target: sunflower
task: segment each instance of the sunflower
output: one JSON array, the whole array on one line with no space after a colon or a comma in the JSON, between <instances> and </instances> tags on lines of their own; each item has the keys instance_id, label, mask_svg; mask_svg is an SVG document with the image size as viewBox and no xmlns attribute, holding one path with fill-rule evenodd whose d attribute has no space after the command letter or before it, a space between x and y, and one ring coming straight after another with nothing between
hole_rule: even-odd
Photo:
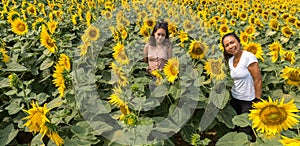
<instances>
[{"instance_id":1,"label":"sunflower","mask_svg":"<svg viewBox=\"0 0 300 146\"><path fill-rule=\"evenodd\" d=\"M129 60L125 52L125 50L124 45L119 42L120 43L115 44L117 45L113 47L113 49L114 53L112 54L114 59L120 64L122 65L130 63L129 62Z\"/></svg>"},{"instance_id":2,"label":"sunflower","mask_svg":"<svg viewBox=\"0 0 300 146\"><path fill-rule=\"evenodd\" d=\"M286 21L286 22L292 24L293 26L298 19L296 18L298 17L293 16L291 16L287 18Z\"/></svg>"},{"instance_id":3,"label":"sunflower","mask_svg":"<svg viewBox=\"0 0 300 146\"><path fill-rule=\"evenodd\" d=\"M264 58L262 57L263 53L263 52L262 48L260 44L253 42L249 42L251 43L246 44L244 48L244 50L248 51L252 53L258 58L261 59L264 63Z\"/></svg>"},{"instance_id":4,"label":"sunflower","mask_svg":"<svg viewBox=\"0 0 300 146\"><path fill-rule=\"evenodd\" d=\"M158 70L154 70L150 73L156 78L156 83L155 81L156 85L161 85L162 83L162 78L163 80L161 72Z\"/></svg>"},{"instance_id":5,"label":"sunflower","mask_svg":"<svg viewBox=\"0 0 300 146\"><path fill-rule=\"evenodd\" d=\"M57 146L62 146L64 144L64 140L61 138L57 132L53 130L49 130L46 134L56 145Z\"/></svg>"},{"instance_id":6,"label":"sunflower","mask_svg":"<svg viewBox=\"0 0 300 146\"><path fill-rule=\"evenodd\" d=\"M227 24L221 24L218 31L219 31L220 35L222 36L226 34L231 31L228 26Z\"/></svg>"},{"instance_id":7,"label":"sunflower","mask_svg":"<svg viewBox=\"0 0 300 146\"><path fill-rule=\"evenodd\" d=\"M240 38L241 44L245 45L248 44L249 38L248 39L248 34L244 32L243 31L240 35Z\"/></svg>"},{"instance_id":8,"label":"sunflower","mask_svg":"<svg viewBox=\"0 0 300 146\"><path fill-rule=\"evenodd\" d=\"M249 119L252 120L252 127L256 129L256 131L264 132L268 136L273 136L280 132L289 128L291 128L299 122L297 119L299 116L293 112L299 112L299 111L294 103L294 99L290 100L288 103L284 103L284 97L279 104L278 100L274 101L273 102L270 96L268 101L262 99L261 102L253 103L253 108L254 109L250 110L249 117Z\"/></svg>"},{"instance_id":9,"label":"sunflower","mask_svg":"<svg viewBox=\"0 0 300 146\"><path fill-rule=\"evenodd\" d=\"M171 35L175 35L178 34L178 30L176 24L174 23L169 23L168 26L168 30Z\"/></svg>"},{"instance_id":10,"label":"sunflower","mask_svg":"<svg viewBox=\"0 0 300 146\"><path fill-rule=\"evenodd\" d=\"M120 86L116 86L113 90L113 94L112 94L108 97L109 101L107 101L113 105L120 107L125 106L126 104L123 100L122 98L121 100L122 88L121 90Z\"/></svg>"},{"instance_id":11,"label":"sunflower","mask_svg":"<svg viewBox=\"0 0 300 146\"><path fill-rule=\"evenodd\" d=\"M300 30L300 20L297 20L295 23L295 27L299 30Z\"/></svg>"},{"instance_id":12,"label":"sunflower","mask_svg":"<svg viewBox=\"0 0 300 146\"><path fill-rule=\"evenodd\" d=\"M50 33L53 34L55 31L57 27L58 24L59 23L53 20L52 20L48 22L47 21L47 25Z\"/></svg>"},{"instance_id":13,"label":"sunflower","mask_svg":"<svg viewBox=\"0 0 300 146\"><path fill-rule=\"evenodd\" d=\"M86 35L86 40L82 40L85 42L86 41L95 41L99 38L100 34L100 30L96 27L92 25L90 25L86 30L84 34L85 37Z\"/></svg>"},{"instance_id":14,"label":"sunflower","mask_svg":"<svg viewBox=\"0 0 300 146\"><path fill-rule=\"evenodd\" d=\"M91 46L90 42L84 42L83 44L78 47L78 49L79 47L81 51L80 52L80 56L84 56L87 52L90 45Z\"/></svg>"},{"instance_id":15,"label":"sunflower","mask_svg":"<svg viewBox=\"0 0 300 146\"><path fill-rule=\"evenodd\" d=\"M28 28L27 23L20 19L21 18L16 18L12 23L12 30L15 34L19 35L23 35L27 33L28 32Z\"/></svg>"},{"instance_id":16,"label":"sunflower","mask_svg":"<svg viewBox=\"0 0 300 146\"><path fill-rule=\"evenodd\" d=\"M248 22L250 25L254 25L254 23L256 16L253 14L251 14L248 20Z\"/></svg>"},{"instance_id":17,"label":"sunflower","mask_svg":"<svg viewBox=\"0 0 300 146\"><path fill-rule=\"evenodd\" d=\"M260 29L264 27L264 25L259 18L255 18L254 22L257 27L260 28Z\"/></svg>"},{"instance_id":18,"label":"sunflower","mask_svg":"<svg viewBox=\"0 0 300 146\"><path fill-rule=\"evenodd\" d=\"M13 22L15 19L20 17L20 14L17 12L12 10L8 13L7 20L9 23L13 23Z\"/></svg>"},{"instance_id":19,"label":"sunflower","mask_svg":"<svg viewBox=\"0 0 300 146\"><path fill-rule=\"evenodd\" d=\"M287 80L287 84L290 85L295 86L299 86L300 84L300 70L299 68L295 68L287 67L287 66L282 70L283 74L281 76L283 79Z\"/></svg>"},{"instance_id":20,"label":"sunflower","mask_svg":"<svg viewBox=\"0 0 300 146\"><path fill-rule=\"evenodd\" d=\"M183 27L186 32L187 32L193 29L194 28L193 24L190 24L192 23L188 20L185 20L183 23Z\"/></svg>"},{"instance_id":21,"label":"sunflower","mask_svg":"<svg viewBox=\"0 0 300 146\"><path fill-rule=\"evenodd\" d=\"M0 58L2 58L2 62L3 61L5 63L9 62L10 58L7 54L7 51L5 49L1 48L0 49ZM2 57L1 56L2 54Z\"/></svg>"},{"instance_id":22,"label":"sunflower","mask_svg":"<svg viewBox=\"0 0 300 146\"><path fill-rule=\"evenodd\" d=\"M172 59L168 59L168 61L163 70L169 82L174 83L175 79L179 78L178 77L179 71L179 63L178 58L170 58Z\"/></svg>"},{"instance_id":23,"label":"sunflower","mask_svg":"<svg viewBox=\"0 0 300 146\"><path fill-rule=\"evenodd\" d=\"M291 28L288 26L283 26L281 30L282 34L287 38L290 38L293 34L294 33L292 28Z\"/></svg>"},{"instance_id":24,"label":"sunflower","mask_svg":"<svg viewBox=\"0 0 300 146\"><path fill-rule=\"evenodd\" d=\"M230 19L229 23L230 23L231 26L235 26L236 24L236 20L234 19Z\"/></svg>"},{"instance_id":25,"label":"sunflower","mask_svg":"<svg viewBox=\"0 0 300 146\"><path fill-rule=\"evenodd\" d=\"M128 35L127 31L125 27L121 27L120 32L120 33L122 40L125 40L128 36Z\"/></svg>"},{"instance_id":26,"label":"sunflower","mask_svg":"<svg viewBox=\"0 0 300 146\"><path fill-rule=\"evenodd\" d=\"M273 42L273 43L269 45L269 49L271 52L272 58L272 62L276 62L278 58L279 53L282 48L282 45L277 41Z\"/></svg>"},{"instance_id":27,"label":"sunflower","mask_svg":"<svg viewBox=\"0 0 300 146\"><path fill-rule=\"evenodd\" d=\"M91 22L92 16L90 11L89 10L86 14L86 25L89 26L90 26Z\"/></svg>"},{"instance_id":28,"label":"sunflower","mask_svg":"<svg viewBox=\"0 0 300 146\"><path fill-rule=\"evenodd\" d=\"M31 15L36 16L37 15L37 11L35 5L30 4L27 8L27 12Z\"/></svg>"},{"instance_id":29,"label":"sunflower","mask_svg":"<svg viewBox=\"0 0 300 146\"><path fill-rule=\"evenodd\" d=\"M155 25L156 23L154 19L150 18L146 18L144 22L144 24L147 28L151 28L152 29Z\"/></svg>"},{"instance_id":30,"label":"sunflower","mask_svg":"<svg viewBox=\"0 0 300 146\"><path fill-rule=\"evenodd\" d=\"M76 25L77 23L77 19L78 15L76 14L74 14L70 17L73 19L71 19L73 24Z\"/></svg>"},{"instance_id":31,"label":"sunflower","mask_svg":"<svg viewBox=\"0 0 300 146\"><path fill-rule=\"evenodd\" d=\"M188 40L188 38L189 40L188 35L185 31L181 30L180 30L178 38L179 38L181 43L182 43Z\"/></svg>"},{"instance_id":32,"label":"sunflower","mask_svg":"<svg viewBox=\"0 0 300 146\"><path fill-rule=\"evenodd\" d=\"M118 84L119 85L123 87L125 87L128 83L127 76L126 78L125 74L121 68L117 66L114 62L111 62L110 68L111 68L113 73L117 76L118 80L117 82Z\"/></svg>"},{"instance_id":33,"label":"sunflower","mask_svg":"<svg viewBox=\"0 0 300 146\"><path fill-rule=\"evenodd\" d=\"M42 107L39 106L38 102L34 103L34 101L32 101L31 104L32 108L28 110L22 110L25 112L30 115L27 115L29 116L23 118L22 120L27 120L27 122L23 125L29 128L30 132L35 132L33 133L40 132L40 128L43 126L45 126L46 122L49 122L50 124L50 120L47 117L47 115L51 109L47 108L47 104L43 104L45 105Z\"/></svg>"},{"instance_id":34,"label":"sunflower","mask_svg":"<svg viewBox=\"0 0 300 146\"><path fill-rule=\"evenodd\" d=\"M278 31L279 29L280 24L279 23L277 19L271 19L269 22L269 27L273 30L274 30Z\"/></svg>"},{"instance_id":35,"label":"sunflower","mask_svg":"<svg viewBox=\"0 0 300 146\"><path fill-rule=\"evenodd\" d=\"M150 34L149 30L148 30L146 25L145 25L139 29L141 30L139 31L142 36L145 37L149 37L150 35Z\"/></svg>"},{"instance_id":36,"label":"sunflower","mask_svg":"<svg viewBox=\"0 0 300 146\"><path fill-rule=\"evenodd\" d=\"M40 37L41 45L46 47L51 53L54 53L56 51L57 47L55 43L55 40L51 38L47 31L47 29L45 25L42 25L42 31L40 35Z\"/></svg>"},{"instance_id":37,"label":"sunflower","mask_svg":"<svg viewBox=\"0 0 300 146\"><path fill-rule=\"evenodd\" d=\"M67 71L70 71L71 67L70 61L69 57L65 54L60 54L59 60L58 63L59 65L64 67Z\"/></svg>"},{"instance_id":38,"label":"sunflower","mask_svg":"<svg viewBox=\"0 0 300 146\"><path fill-rule=\"evenodd\" d=\"M255 32L255 27L252 25L248 25L250 26L246 27L245 31L248 35L249 36L253 36Z\"/></svg>"},{"instance_id":39,"label":"sunflower","mask_svg":"<svg viewBox=\"0 0 300 146\"><path fill-rule=\"evenodd\" d=\"M103 12L102 10L102 14L107 20L108 18L108 20L112 18L113 15L112 14L110 11L104 10Z\"/></svg>"},{"instance_id":40,"label":"sunflower","mask_svg":"<svg viewBox=\"0 0 300 146\"><path fill-rule=\"evenodd\" d=\"M208 48L208 46L204 43L200 42L202 41L193 40L190 45L188 53L190 54L191 58L196 59L203 59L205 56L207 52Z\"/></svg>"},{"instance_id":41,"label":"sunflower","mask_svg":"<svg viewBox=\"0 0 300 146\"><path fill-rule=\"evenodd\" d=\"M300 145L300 139L298 138L296 139L290 138L283 136L282 135L282 139L279 141L285 146L296 146Z\"/></svg>"},{"instance_id":42,"label":"sunflower","mask_svg":"<svg viewBox=\"0 0 300 146\"><path fill-rule=\"evenodd\" d=\"M241 12L240 14L239 12L239 17L242 21L246 21L248 17L248 14L245 12Z\"/></svg>"},{"instance_id":43,"label":"sunflower","mask_svg":"<svg viewBox=\"0 0 300 146\"><path fill-rule=\"evenodd\" d=\"M284 51L283 49L281 50L280 51L281 61L287 60L288 61L292 64L296 63L295 62L295 52L291 51Z\"/></svg>"},{"instance_id":44,"label":"sunflower","mask_svg":"<svg viewBox=\"0 0 300 146\"><path fill-rule=\"evenodd\" d=\"M224 63L223 65L222 60L220 57L219 59L215 60L217 59L208 59L208 60L205 64L204 70L205 69L208 75L210 75L211 80L213 78L214 78L219 81L224 79L226 76L223 69L224 67Z\"/></svg>"},{"instance_id":45,"label":"sunflower","mask_svg":"<svg viewBox=\"0 0 300 146\"><path fill-rule=\"evenodd\" d=\"M286 19L291 16L290 15L289 13L284 13L281 15L281 19L285 20L283 21L288 20Z\"/></svg>"},{"instance_id":46,"label":"sunflower","mask_svg":"<svg viewBox=\"0 0 300 146\"><path fill-rule=\"evenodd\" d=\"M63 97L65 92L66 86L65 82L66 82L65 78L64 77L64 70L65 70L64 66L62 66L57 63L55 66L55 70L53 74L52 75L53 79L54 77L53 82L54 85L55 83L55 87L58 87L58 90L60 94L60 97Z\"/></svg>"}]
</instances>

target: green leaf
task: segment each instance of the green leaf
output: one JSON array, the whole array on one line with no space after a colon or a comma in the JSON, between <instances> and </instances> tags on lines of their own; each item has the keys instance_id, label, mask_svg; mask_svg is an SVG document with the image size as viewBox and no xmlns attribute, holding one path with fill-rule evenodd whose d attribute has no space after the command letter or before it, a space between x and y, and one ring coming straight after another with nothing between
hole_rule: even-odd
<instances>
[{"instance_id":1,"label":"green leaf","mask_svg":"<svg viewBox=\"0 0 300 146\"><path fill-rule=\"evenodd\" d=\"M220 122L224 123L227 127L232 128L234 128L234 125L232 121L232 118L236 115L234 110L231 106L227 106L222 110L221 110L217 116L217 118Z\"/></svg>"},{"instance_id":2,"label":"green leaf","mask_svg":"<svg viewBox=\"0 0 300 146\"><path fill-rule=\"evenodd\" d=\"M42 138L42 135L40 134L36 134L38 135L34 136L31 142L31 145L34 146L39 146L44 145Z\"/></svg>"},{"instance_id":3,"label":"green leaf","mask_svg":"<svg viewBox=\"0 0 300 146\"><path fill-rule=\"evenodd\" d=\"M249 146L250 144L250 142L249 142L246 134L242 132L240 133L235 132L231 132L227 134L222 137L217 141L216 146Z\"/></svg>"},{"instance_id":4,"label":"green leaf","mask_svg":"<svg viewBox=\"0 0 300 146\"><path fill-rule=\"evenodd\" d=\"M247 119L249 119L248 114L249 113L243 113L245 114L237 115L236 115L232 120L235 125L242 127L251 126L251 121Z\"/></svg>"},{"instance_id":5,"label":"green leaf","mask_svg":"<svg viewBox=\"0 0 300 146\"><path fill-rule=\"evenodd\" d=\"M63 104L62 103L61 97L58 97L54 99L47 104L47 108L53 109L54 108L59 107Z\"/></svg>"},{"instance_id":6,"label":"green leaf","mask_svg":"<svg viewBox=\"0 0 300 146\"><path fill-rule=\"evenodd\" d=\"M7 78L0 77L0 88L9 87L10 86L9 83L9 79Z\"/></svg>"},{"instance_id":7,"label":"green leaf","mask_svg":"<svg viewBox=\"0 0 300 146\"><path fill-rule=\"evenodd\" d=\"M12 99L11 103L6 107L4 108L7 110L8 110L9 115L15 114L21 110L24 106L24 104L19 105L21 104L19 103L21 103L22 99Z\"/></svg>"},{"instance_id":8,"label":"green leaf","mask_svg":"<svg viewBox=\"0 0 300 146\"><path fill-rule=\"evenodd\" d=\"M7 67L8 68L2 70L8 71L19 72L28 71L28 69L26 67L15 62L11 62L7 64L6 63Z\"/></svg>"},{"instance_id":9,"label":"green leaf","mask_svg":"<svg viewBox=\"0 0 300 146\"><path fill-rule=\"evenodd\" d=\"M3 146L9 144L16 136L18 132L18 130L14 129L14 128L13 124L11 124L7 126L2 130L0 130L0 145Z\"/></svg>"},{"instance_id":10,"label":"green leaf","mask_svg":"<svg viewBox=\"0 0 300 146\"><path fill-rule=\"evenodd\" d=\"M40 66L40 70L44 70L50 68L54 63L54 61L49 58L48 58L44 60Z\"/></svg>"},{"instance_id":11,"label":"green leaf","mask_svg":"<svg viewBox=\"0 0 300 146\"><path fill-rule=\"evenodd\" d=\"M157 86L152 93L151 96L156 97L162 97L166 95L167 95L168 91L168 89L164 86Z\"/></svg>"}]
</instances>

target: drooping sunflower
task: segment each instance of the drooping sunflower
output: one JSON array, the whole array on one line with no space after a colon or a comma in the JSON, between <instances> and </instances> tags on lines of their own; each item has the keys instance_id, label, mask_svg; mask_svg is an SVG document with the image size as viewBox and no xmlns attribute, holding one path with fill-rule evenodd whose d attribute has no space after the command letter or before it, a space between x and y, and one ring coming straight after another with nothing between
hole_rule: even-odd
<instances>
[{"instance_id":1,"label":"drooping sunflower","mask_svg":"<svg viewBox=\"0 0 300 146\"><path fill-rule=\"evenodd\" d=\"M2 57L1 56L0 58L2 58L2 63L3 62L5 63L9 62L10 58L7 54L7 51L4 49L0 47L0 55L2 55Z\"/></svg>"},{"instance_id":2,"label":"drooping sunflower","mask_svg":"<svg viewBox=\"0 0 300 146\"><path fill-rule=\"evenodd\" d=\"M293 138L289 138L285 136L280 136L283 138L279 141L285 146L296 146L300 145L300 140L298 137L297 139Z\"/></svg>"},{"instance_id":3,"label":"drooping sunflower","mask_svg":"<svg viewBox=\"0 0 300 146\"><path fill-rule=\"evenodd\" d=\"M209 76L210 76L211 79L214 78L219 81L224 79L226 76L224 72L224 64L222 63L222 59L220 58L218 59L208 59L206 63L205 64L204 68Z\"/></svg>"},{"instance_id":4,"label":"drooping sunflower","mask_svg":"<svg viewBox=\"0 0 300 146\"><path fill-rule=\"evenodd\" d=\"M130 63L129 62L129 60L126 54L124 45L122 43L118 42L113 48L114 53L112 54L114 59L120 64L122 65Z\"/></svg>"},{"instance_id":5,"label":"drooping sunflower","mask_svg":"<svg viewBox=\"0 0 300 146\"><path fill-rule=\"evenodd\" d=\"M280 24L279 23L277 19L271 19L269 22L269 27L273 30L278 31L279 29Z\"/></svg>"},{"instance_id":6,"label":"drooping sunflower","mask_svg":"<svg viewBox=\"0 0 300 146\"><path fill-rule=\"evenodd\" d=\"M53 34L55 31L57 27L58 24L59 23L53 20L48 22L47 21L47 25L50 33Z\"/></svg>"},{"instance_id":7,"label":"drooping sunflower","mask_svg":"<svg viewBox=\"0 0 300 146\"><path fill-rule=\"evenodd\" d=\"M296 63L295 62L295 52L291 51L286 51L282 49L280 51L281 61L285 61L285 60L290 62L292 64Z\"/></svg>"},{"instance_id":8,"label":"drooping sunflower","mask_svg":"<svg viewBox=\"0 0 300 146\"><path fill-rule=\"evenodd\" d=\"M107 102L111 103L111 104L119 107L124 106L126 105L125 101L121 98L122 90L120 87L121 86L115 86L113 90L113 94L112 94L108 97L109 101Z\"/></svg>"},{"instance_id":9,"label":"drooping sunflower","mask_svg":"<svg viewBox=\"0 0 300 146\"><path fill-rule=\"evenodd\" d=\"M282 98L280 102L277 100L273 101L269 96L269 101L265 100L262 99L261 102L253 103L253 109L251 110L250 111L249 115L249 119L252 120L252 127L256 129L256 131L258 131L264 133L268 136L273 136L282 131L291 128L299 122L297 118L299 118L300 116L299 116L293 112L299 112L299 111L294 103L294 99L290 100L288 103L284 103L284 98Z\"/></svg>"},{"instance_id":10,"label":"drooping sunflower","mask_svg":"<svg viewBox=\"0 0 300 146\"><path fill-rule=\"evenodd\" d=\"M111 62L110 68L111 68L113 73L117 76L117 82L119 86L124 87L128 84L128 80L126 76L125 75L125 74L122 69L123 68L118 67L114 62Z\"/></svg>"},{"instance_id":11,"label":"drooping sunflower","mask_svg":"<svg viewBox=\"0 0 300 146\"><path fill-rule=\"evenodd\" d=\"M46 122L50 122L50 121L47 117L47 115L51 109L47 108L47 104L43 104L45 105L43 107L39 106L38 102L35 103L33 100L31 103L32 108L28 110L22 110L28 114L28 116L23 118L22 120L27 120L27 122L23 125L29 128L30 132L35 132L33 133L40 132L40 128L43 126L45 126Z\"/></svg>"},{"instance_id":12,"label":"drooping sunflower","mask_svg":"<svg viewBox=\"0 0 300 146\"><path fill-rule=\"evenodd\" d=\"M121 35L122 40L124 40L128 37L128 33L125 27L121 27L119 31L120 33L120 37Z\"/></svg>"},{"instance_id":13,"label":"drooping sunflower","mask_svg":"<svg viewBox=\"0 0 300 146\"><path fill-rule=\"evenodd\" d=\"M244 32L245 32L249 35L247 36L253 36L255 32L255 27L253 25L249 25L248 28L247 26Z\"/></svg>"},{"instance_id":14,"label":"drooping sunflower","mask_svg":"<svg viewBox=\"0 0 300 146\"><path fill-rule=\"evenodd\" d=\"M47 29L45 25L42 25L42 31L40 35L40 37L41 45L46 47L51 53L54 53L56 51L57 47L55 43L56 41L50 37L50 35L48 33Z\"/></svg>"},{"instance_id":15,"label":"drooping sunflower","mask_svg":"<svg viewBox=\"0 0 300 146\"><path fill-rule=\"evenodd\" d=\"M264 58L262 57L263 53L263 51L261 46L262 45L254 42L250 42L244 46L244 50L251 52L259 59L261 59L264 63Z\"/></svg>"},{"instance_id":16,"label":"drooping sunflower","mask_svg":"<svg viewBox=\"0 0 300 146\"><path fill-rule=\"evenodd\" d=\"M58 63L59 65L64 67L67 71L70 71L71 67L71 65L69 57L65 54L60 54L59 60Z\"/></svg>"},{"instance_id":17,"label":"drooping sunflower","mask_svg":"<svg viewBox=\"0 0 300 146\"><path fill-rule=\"evenodd\" d=\"M12 30L15 34L19 35L23 35L27 33L28 32L28 28L27 23L20 19L21 18L16 18L12 23Z\"/></svg>"},{"instance_id":18,"label":"drooping sunflower","mask_svg":"<svg viewBox=\"0 0 300 146\"><path fill-rule=\"evenodd\" d=\"M178 77L179 71L179 63L178 58L170 58L172 59L168 59L168 61L164 68L163 69L164 73L166 76L169 82L174 83L175 79L179 78Z\"/></svg>"},{"instance_id":19,"label":"drooping sunflower","mask_svg":"<svg viewBox=\"0 0 300 146\"><path fill-rule=\"evenodd\" d=\"M15 19L20 17L20 14L17 12L12 10L8 13L7 20L9 23L13 23L13 22Z\"/></svg>"},{"instance_id":20,"label":"drooping sunflower","mask_svg":"<svg viewBox=\"0 0 300 146\"><path fill-rule=\"evenodd\" d=\"M156 85L161 85L162 83L162 78L163 80L161 72L158 70L154 70L150 73L156 78L156 83L155 81Z\"/></svg>"},{"instance_id":21,"label":"drooping sunflower","mask_svg":"<svg viewBox=\"0 0 300 146\"><path fill-rule=\"evenodd\" d=\"M285 26L283 26L281 30L282 34L287 38L290 38L294 33L293 29L287 25Z\"/></svg>"},{"instance_id":22,"label":"drooping sunflower","mask_svg":"<svg viewBox=\"0 0 300 146\"><path fill-rule=\"evenodd\" d=\"M86 14L86 25L89 26L90 26L92 17L92 15L90 11L87 11Z\"/></svg>"},{"instance_id":23,"label":"drooping sunflower","mask_svg":"<svg viewBox=\"0 0 300 146\"><path fill-rule=\"evenodd\" d=\"M83 34L86 38L86 40L82 40L85 42L88 41L96 41L100 36L100 31L96 26L92 25L90 25L86 30L84 34Z\"/></svg>"},{"instance_id":24,"label":"drooping sunflower","mask_svg":"<svg viewBox=\"0 0 300 146\"><path fill-rule=\"evenodd\" d=\"M269 45L269 49L271 52L272 58L272 62L276 62L278 58L279 54L280 50L281 52L282 46L278 41L277 41L273 42L273 43Z\"/></svg>"},{"instance_id":25,"label":"drooping sunflower","mask_svg":"<svg viewBox=\"0 0 300 146\"><path fill-rule=\"evenodd\" d=\"M84 56L87 52L90 45L91 46L90 42L83 42L83 44L78 47L80 50L80 56Z\"/></svg>"},{"instance_id":26,"label":"drooping sunflower","mask_svg":"<svg viewBox=\"0 0 300 146\"><path fill-rule=\"evenodd\" d=\"M294 68L286 66L281 72L283 72L281 76L282 78L286 80L288 85L296 86L300 86L300 69L298 68Z\"/></svg>"},{"instance_id":27,"label":"drooping sunflower","mask_svg":"<svg viewBox=\"0 0 300 146\"><path fill-rule=\"evenodd\" d=\"M54 85L55 83L55 87L58 87L58 90L60 94L60 97L63 97L65 92L66 87L64 75L64 70L65 70L64 66L62 66L57 63L55 66L55 69L53 74L52 75L53 79L54 77L53 82Z\"/></svg>"},{"instance_id":28,"label":"drooping sunflower","mask_svg":"<svg viewBox=\"0 0 300 146\"><path fill-rule=\"evenodd\" d=\"M208 46L203 42L195 40L193 40L190 44L189 50L188 53L190 54L191 58L196 59L203 59L205 56L208 50Z\"/></svg>"},{"instance_id":29,"label":"drooping sunflower","mask_svg":"<svg viewBox=\"0 0 300 146\"><path fill-rule=\"evenodd\" d=\"M46 134L56 145L57 146L62 146L64 143L64 141L57 132L53 130L49 130Z\"/></svg>"}]
</instances>

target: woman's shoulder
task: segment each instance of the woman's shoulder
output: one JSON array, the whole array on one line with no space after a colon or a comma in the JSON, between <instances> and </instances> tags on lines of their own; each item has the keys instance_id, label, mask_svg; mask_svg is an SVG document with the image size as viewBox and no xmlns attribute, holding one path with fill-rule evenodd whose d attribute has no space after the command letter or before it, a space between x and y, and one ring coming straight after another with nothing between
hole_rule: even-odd
<instances>
[{"instance_id":1,"label":"woman's shoulder","mask_svg":"<svg viewBox=\"0 0 300 146\"><path fill-rule=\"evenodd\" d=\"M252 57L256 58L255 54L253 54L253 53L246 50L243 50L244 56L246 56L248 58L254 58Z\"/></svg>"}]
</instances>

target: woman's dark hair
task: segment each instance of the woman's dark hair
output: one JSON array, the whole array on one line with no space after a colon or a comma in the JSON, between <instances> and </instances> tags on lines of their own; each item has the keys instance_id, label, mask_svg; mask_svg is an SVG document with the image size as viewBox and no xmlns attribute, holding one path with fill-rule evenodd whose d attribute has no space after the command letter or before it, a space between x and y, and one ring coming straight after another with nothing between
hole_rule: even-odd
<instances>
[{"instance_id":1,"label":"woman's dark hair","mask_svg":"<svg viewBox=\"0 0 300 146\"><path fill-rule=\"evenodd\" d=\"M165 39L163 42L163 45L170 45L171 43L169 39L168 23L163 21L159 21L161 22L157 22L155 26L154 27L154 28L150 37L149 44L152 46L156 46L156 41L154 35L157 30L161 28L165 30L166 34Z\"/></svg>"},{"instance_id":2,"label":"woman's dark hair","mask_svg":"<svg viewBox=\"0 0 300 146\"><path fill-rule=\"evenodd\" d=\"M228 53L227 52L224 45L223 40L228 36L233 36L240 44L240 40L238 36L233 32L225 34L222 38L222 42L221 42L224 49L223 54L223 55L225 59L226 63L228 63L229 58L233 56L234 55L232 55Z\"/></svg>"}]
</instances>

